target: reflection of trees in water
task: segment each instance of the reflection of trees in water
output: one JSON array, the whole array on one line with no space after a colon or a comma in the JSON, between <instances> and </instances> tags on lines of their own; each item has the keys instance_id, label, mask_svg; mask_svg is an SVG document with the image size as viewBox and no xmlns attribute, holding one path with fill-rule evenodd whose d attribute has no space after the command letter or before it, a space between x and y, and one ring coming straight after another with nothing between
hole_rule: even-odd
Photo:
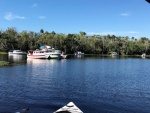
<instances>
[{"instance_id":1,"label":"reflection of trees in water","mask_svg":"<svg viewBox=\"0 0 150 113\"><path fill-rule=\"evenodd\" d=\"M0 61L8 61L8 59L7 54L0 54Z\"/></svg>"}]
</instances>

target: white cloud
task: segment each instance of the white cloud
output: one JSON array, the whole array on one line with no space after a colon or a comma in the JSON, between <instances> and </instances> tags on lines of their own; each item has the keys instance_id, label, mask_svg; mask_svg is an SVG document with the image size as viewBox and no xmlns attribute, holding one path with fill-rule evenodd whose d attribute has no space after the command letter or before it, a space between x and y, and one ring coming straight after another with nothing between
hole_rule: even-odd
<instances>
[{"instance_id":1,"label":"white cloud","mask_svg":"<svg viewBox=\"0 0 150 113\"><path fill-rule=\"evenodd\" d=\"M37 7L39 5L36 3L31 6L33 7Z\"/></svg>"},{"instance_id":2,"label":"white cloud","mask_svg":"<svg viewBox=\"0 0 150 113\"><path fill-rule=\"evenodd\" d=\"M40 16L37 18L41 19L45 19L47 17L43 16Z\"/></svg>"},{"instance_id":3,"label":"white cloud","mask_svg":"<svg viewBox=\"0 0 150 113\"><path fill-rule=\"evenodd\" d=\"M134 31L130 31L125 33L134 34L138 34L140 32Z\"/></svg>"},{"instance_id":4,"label":"white cloud","mask_svg":"<svg viewBox=\"0 0 150 113\"><path fill-rule=\"evenodd\" d=\"M129 13L121 13L123 14L119 14L122 16L129 16Z\"/></svg>"},{"instance_id":5,"label":"white cloud","mask_svg":"<svg viewBox=\"0 0 150 113\"><path fill-rule=\"evenodd\" d=\"M10 21L14 19L25 19L25 17L23 16L15 15L10 12L4 15L4 17L5 19Z\"/></svg>"},{"instance_id":6,"label":"white cloud","mask_svg":"<svg viewBox=\"0 0 150 113\"><path fill-rule=\"evenodd\" d=\"M126 36L135 34L139 34L139 32L135 31L114 31L116 32L112 31L110 32L101 32L97 33L93 32L89 32L86 34L91 35L109 35L107 34L111 35L115 35L124 36L126 35Z\"/></svg>"},{"instance_id":7,"label":"white cloud","mask_svg":"<svg viewBox=\"0 0 150 113\"><path fill-rule=\"evenodd\" d=\"M110 34L111 35L116 34L116 32L98 32L100 33L96 32L98 33L93 32L89 32L86 34L93 35L106 35Z\"/></svg>"}]
</instances>

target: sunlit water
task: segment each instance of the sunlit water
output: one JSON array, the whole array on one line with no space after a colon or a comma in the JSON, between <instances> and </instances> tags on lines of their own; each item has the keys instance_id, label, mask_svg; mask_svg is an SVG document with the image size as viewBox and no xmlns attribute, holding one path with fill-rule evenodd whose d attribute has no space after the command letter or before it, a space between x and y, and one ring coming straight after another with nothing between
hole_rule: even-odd
<instances>
[{"instance_id":1,"label":"sunlit water","mask_svg":"<svg viewBox=\"0 0 150 113\"><path fill-rule=\"evenodd\" d=\"M7 67L0 67L0 113L14 113L19 110L25 108L29 107L29 113L52 113L72 100L84 113L150 113L150 59L132 58L117 58L105 57L77 58L73 58L58 60L49 60L31 59L27 59L23 57L18 56L12 57L12 56L5 60L8 60L14 62L14 65Z\"/></svg>"}]
</instances>

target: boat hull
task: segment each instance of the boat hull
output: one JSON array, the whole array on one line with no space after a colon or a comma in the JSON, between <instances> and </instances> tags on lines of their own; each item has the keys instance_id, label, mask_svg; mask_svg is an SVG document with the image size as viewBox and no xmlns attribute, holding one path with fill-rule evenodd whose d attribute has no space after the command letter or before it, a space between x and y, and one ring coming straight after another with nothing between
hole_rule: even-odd
<instances>
[{"instance_id":1,"label":"boat hull","mask_svg":"<svg viewBox=\"0 0 150 113\"><path fill-rule=\"evenodd\" d=\"M27 58L38 59L45 59L48 58L44 55L27 55Z\"/></svg>"},{"instance_id":2,"label":"boat hull","mask_svg":"<svg viewBox=\"0 0 150 113\"><path fill-rule=\"evenodd\" d=\"M59 58L57 59L61 58L60 54L50 54L48 58L52 59L56 59Z\"/></svg>"},{"instance_id":3,"label":"boat hull","mask_svg":"<svg viewBox=\"0 0 150 113\"><path fill-rule=\"evenodd\" d=\"M43 53L45 54L38 55L30 54L32 55L28 54L27 57L28 58L41 59L59 59L61 57L60 54L56 54L48 53Z\"/></svg>"},{"instance_id":4,"label":"boat hull","mask_svg":"<svg viewBox=\"0 0 150 113\"><path fill-rule=\"evenodd\" d=\"M67 55L61 55L61 59L66 59L67 57Z\"/></svg>"}]
</instances>

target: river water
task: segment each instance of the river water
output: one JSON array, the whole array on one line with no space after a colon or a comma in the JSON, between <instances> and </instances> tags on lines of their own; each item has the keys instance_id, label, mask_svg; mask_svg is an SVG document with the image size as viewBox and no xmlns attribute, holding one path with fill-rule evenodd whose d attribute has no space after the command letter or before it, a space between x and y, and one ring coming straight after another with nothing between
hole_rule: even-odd
<instances>
[{"instance_id":1,"label":"river water","mask_svg":"<svg viewBox=\"0 0 150 113\"><path fill-rule=\"evenodd\" d=\"M0 55L0 60L6 60L13 62L13 66L0 67L0 113L14 113L19 110L24 108L28 108L30 109L28 113L52 113L61 107L65 105L71 101L75 103L84 113L150 113L150 59L134 58L122 58L100 57L81 57L77 58L71 57L67 59L58 60L54 59L47 60L33 59L26 59L26 56L14 56Z\"/></svg>"}]
</instances>

